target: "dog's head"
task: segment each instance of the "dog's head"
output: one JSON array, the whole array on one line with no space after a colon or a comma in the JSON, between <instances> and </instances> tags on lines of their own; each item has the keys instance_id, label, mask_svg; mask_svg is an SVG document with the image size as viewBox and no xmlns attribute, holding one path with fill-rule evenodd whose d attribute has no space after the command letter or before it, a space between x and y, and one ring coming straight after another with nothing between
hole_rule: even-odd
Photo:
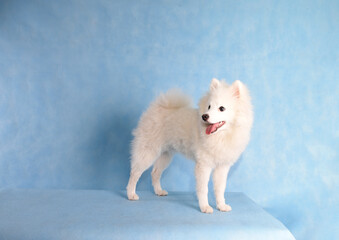
<instances>
[{"instance_id":1,"label":"dog's head","mask_svg":"<svg viewBox=\"0 0 339 240\"><path fill-rule=\"evenodd\" d=\"M244 85L238 80L231 85L226 84L224 81L220 81L214 78L211 82L209 92L200 100L199 107L199 112L201 117L202 125L207 135L213 134L221 131L230 130L234 123L236 117L237 109L237 105L239 104L242 97Z\"/></svg>"}]
</instances>

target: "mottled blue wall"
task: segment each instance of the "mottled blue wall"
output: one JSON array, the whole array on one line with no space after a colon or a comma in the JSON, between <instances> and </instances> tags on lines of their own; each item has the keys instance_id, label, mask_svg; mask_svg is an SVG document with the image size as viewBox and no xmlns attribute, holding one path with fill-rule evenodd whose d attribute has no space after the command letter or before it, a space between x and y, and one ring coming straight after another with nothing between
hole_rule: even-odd
<instances>
[{"instance_id":1,"label":"mottled blue wall","mask_svg":"<svg viewBox=\"0 0 339 240\"><path fill-rule=\"evenodd\" d=\"M65 188L124 189L127 183L129 171L129 144L131 140L131 131L136 125L140 115L157 93L173 87L180 87L197 101L207 88L212 77L224 78L230 81L240 79L248 85L252 93L255 110L255 121L250 144L240 160L231 170L227 191L242 191L283 222L298 239L333 239L339 237L338 225L339 185L338 169L339 129L339 81L338 77L339 1L333 1L100 1L30 1L2 0L0 4L0 187L41 188ZM194 190L193 163L177 156L164 175L163 184L167 190ZM152 190L148 171L141 179L138 189Z\"/></svg>"}]
</instances>

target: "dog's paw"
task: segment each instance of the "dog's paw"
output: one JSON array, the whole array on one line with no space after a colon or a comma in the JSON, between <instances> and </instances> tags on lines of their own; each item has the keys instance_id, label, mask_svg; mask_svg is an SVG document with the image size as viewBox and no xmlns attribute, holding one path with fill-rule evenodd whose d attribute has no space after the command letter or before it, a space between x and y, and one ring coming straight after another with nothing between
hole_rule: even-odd
<instances>
[{"instance_id":1,"label":"dog's paw","mask_svg":"<svg viewBox=\"0 0 339 240\"><path fill-rule=\"evenodd\" d=\"M164 190L162 190L154 192L157 194L155 195L162 196L167 196L168 194L168 192Z\"/></svg>"},{"instance_id":2,"label":"dog's paw","mask_svg":"<svg viewBox=\"0 0 339 240\"><path fill-rule=\"evenodd\" d=\"M223 212L228 212L232 210L231 206L226 204L219 204L221 205L217 205L218 210L222 211Z\"/></svg>"},{"instance_id":3,"label":"dog's paw","mask_svg":"<svg viewBox=\"0 0 339 240\"><path fill-rule=\"evenodd\" d=\"M131 193L133 194L128 194L128 199L132 201L134 201L139 200L139 196L135 193Z\"/></svg>"},{"instance_id":4,"label":"dog's paw","mask_svg":"<svg viewBox=\"0 0 339 240\"><path fill-rule=\"evenodd\" d=\"M213 213L213 208L211 206L207 205L207 206L200 207L201 212L204 213L209 213L209 214Z\"/></svg>"}]
</instances>

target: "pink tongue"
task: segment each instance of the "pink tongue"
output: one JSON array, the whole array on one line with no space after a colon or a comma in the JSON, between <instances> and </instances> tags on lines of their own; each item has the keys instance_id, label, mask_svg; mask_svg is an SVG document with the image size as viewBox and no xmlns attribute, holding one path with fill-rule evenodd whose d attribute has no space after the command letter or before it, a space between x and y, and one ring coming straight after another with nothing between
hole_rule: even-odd
<instances>
[{"instance_id":1,"label":"pink tongue","mask_svg":"<svg viewBox=\"0 0 339 240\"><path fill-rule=\"evenodd\" d=\"M215 131L216 131L217 127L218 129L219 123L216 123L214 124L207 125L209 126L206 128L206 134L208 135Z\"/></svg>"}]
</instances>

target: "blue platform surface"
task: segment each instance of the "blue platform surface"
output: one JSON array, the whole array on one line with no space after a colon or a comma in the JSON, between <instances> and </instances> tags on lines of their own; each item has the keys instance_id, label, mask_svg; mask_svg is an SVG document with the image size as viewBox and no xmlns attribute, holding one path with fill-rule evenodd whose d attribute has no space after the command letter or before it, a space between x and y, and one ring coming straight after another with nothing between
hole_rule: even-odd
<instances>
[{"instance_id":1,"label":"blue platform surface","mask_svg":"<svg viewBox=\"0 0 339 240\"><path fill-rule=\"evenodd\" d=\"M99 190L54 190L4 189L0 192L0 240L32 239L36 240L45 239L51 240L58 239L198 239L285 239L295 239L285 226L266 212L255 203L242 193L227 193L226 197L233 210L227 213L215 210L213 214L204 214L199 211L197 200L194 192L171 192L165 197L159 197L150 192L139 192L140 200L135 202L128 201L125 196L125 192L114 192ZM215 208L214 200L210 204Z\"/></svg>"}]
</instances>

